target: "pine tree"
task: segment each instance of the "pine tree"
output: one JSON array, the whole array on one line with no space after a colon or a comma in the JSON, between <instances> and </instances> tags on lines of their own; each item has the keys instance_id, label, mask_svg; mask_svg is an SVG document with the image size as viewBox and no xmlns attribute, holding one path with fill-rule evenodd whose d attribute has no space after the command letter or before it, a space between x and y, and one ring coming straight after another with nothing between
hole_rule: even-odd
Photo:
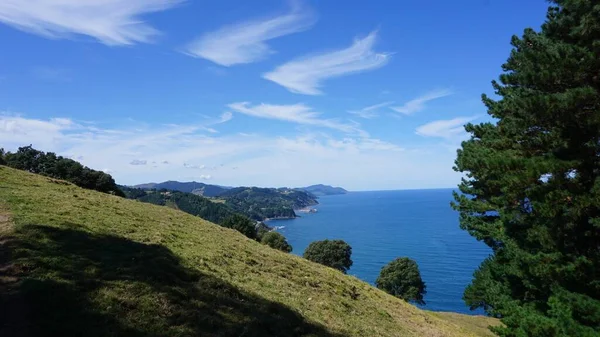
<instances>
[{"instance_id":1,"label":"pine tree","mask_svg":"<svg viewBox=\"0 0 600 337\"><path fill-rule=\"evenodd\" d=\"M472 137L463 143L457 157L455 170L466 173L454 206L460 213L461 227L492 248L493 254L481 265L464 294L465 301L473 308L482 307L491 315L502 318L505 327L494 329L500 336L600 336L600 0L555 0L548 11L547 19L539 32L527 28L521 38L512 37L513 49L498 82L492 82L498 101L483 95L483 101L495 122L465 126Z\"/></svg>"}]
</instances>

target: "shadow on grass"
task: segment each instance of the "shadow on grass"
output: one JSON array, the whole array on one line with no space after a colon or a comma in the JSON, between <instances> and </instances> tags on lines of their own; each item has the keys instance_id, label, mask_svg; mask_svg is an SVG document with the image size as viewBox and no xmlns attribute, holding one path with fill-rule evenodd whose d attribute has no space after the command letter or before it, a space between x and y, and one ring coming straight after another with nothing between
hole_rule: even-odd
<instances>
[{"instance_id":1,"label":"shadow on grass","mask_svg":"<svg viewBox=\"0 0 600 337\"><path fill-rule=\"evenodd\" d=\"M144 244L113 236L92 234L82 231L29 225L20 228L14 239L4 243L3 262L13 262L12 271L21 279L16 292L0 294L0 314L9 313L17 298L27 309L27 327L19 327L15 322L11 332L11 322L2 322L6 336L26 334L36 336L335 336L320 326L305 321L302 316L281 304L248 294L217 278L183 266L175 255L164 246ZM8 319L12 315L1 315L0 321Z\"/></svg>"}]
</instances>

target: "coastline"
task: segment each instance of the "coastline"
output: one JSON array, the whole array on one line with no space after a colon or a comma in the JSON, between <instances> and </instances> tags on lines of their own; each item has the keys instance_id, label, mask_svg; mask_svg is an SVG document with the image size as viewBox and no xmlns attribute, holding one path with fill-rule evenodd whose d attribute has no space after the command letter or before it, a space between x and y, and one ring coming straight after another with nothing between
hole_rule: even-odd
<instances>
[{"instance_id":1,"label":"coastline","mask_svg":"<svg viewBox=\"0 0 600 337\"><path fill-rule=\"evenodd\" d=\"M284 216L268 218L263 219L262 221L283 220L289 220L294 219L302 217L296 213L316 213L317 209L313 207L319 204L317 200L316 202L301 208L294 208L293 211L295 215L293 217L289 216Z\"/></svg>"},{"instance_id":2,"label":"coastline","mask_svg":"<svg viewBox=\"0 0 600 337\"><path fill-rule=\"evenodd\" d=\"M316 206L314 205L310 205L299 209L295 209L294 212L307 213L316 213L319 211L315 208L311 206Z\"/></svg>"},{"instance_id":3,"label":"coastline","mask_svg":"<svg viewBox=\"0 0 600 337\"><path fill-rule=\"evenodd\" d=\"M284 216L280 217L266 218L262 221L266 221L281 220L289 220L301 217L297 215L293 217L286 217Z\"/></svg>"}]
</instances>

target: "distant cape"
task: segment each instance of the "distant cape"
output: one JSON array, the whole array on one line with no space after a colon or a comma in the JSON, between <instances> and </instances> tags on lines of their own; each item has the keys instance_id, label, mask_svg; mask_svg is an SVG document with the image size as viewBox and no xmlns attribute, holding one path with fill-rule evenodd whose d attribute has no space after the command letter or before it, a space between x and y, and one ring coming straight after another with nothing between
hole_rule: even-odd
<instances>
[{"instance_id":1,"label":"distant cape","mask_svg":"<svg viewBox=\"0 0 600 337\"><path fill-rule=\"evenodd\" d=\"M297 188L299 189L310 193L316 196L336 195L349 193L348 192L348 191L343 188L339 187L335 187L328 185L319 184L315 185L312 185L307 187Z\"/></svg>"}]
</instances>

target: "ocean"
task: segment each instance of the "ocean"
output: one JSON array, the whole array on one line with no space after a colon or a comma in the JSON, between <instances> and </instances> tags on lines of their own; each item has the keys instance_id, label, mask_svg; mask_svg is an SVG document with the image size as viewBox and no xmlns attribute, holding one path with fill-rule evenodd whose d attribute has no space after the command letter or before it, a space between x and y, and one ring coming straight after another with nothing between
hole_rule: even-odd
<instances>
[{"instance_id":1,"label":"ocean","mask_svg":"<svg viewBox=\"0 0 600 337\"><path fill-rule=\"evenodd\" d=\"M438 189L434 190L418 190L353 192L343 195L319 197L319 205L314 206L318 213L298 213L302 217L295 219L270 221L269 226L278 226L278 231L284 235L292 246L294 254L301 255L311 241L327 239L342 239L351 245L353 264L348 273L373 285L382 267L396 257L410 257L418 263L427 291L423 308L436 311L449 311L470 314L482 314L482 310L472 311L464 304L462 297L465 287L470 283L473 273L484 259L492 252L489 248L459 228L458 215L450 206L452 198L452 189Z\"/></svg>"}]
</instances>

